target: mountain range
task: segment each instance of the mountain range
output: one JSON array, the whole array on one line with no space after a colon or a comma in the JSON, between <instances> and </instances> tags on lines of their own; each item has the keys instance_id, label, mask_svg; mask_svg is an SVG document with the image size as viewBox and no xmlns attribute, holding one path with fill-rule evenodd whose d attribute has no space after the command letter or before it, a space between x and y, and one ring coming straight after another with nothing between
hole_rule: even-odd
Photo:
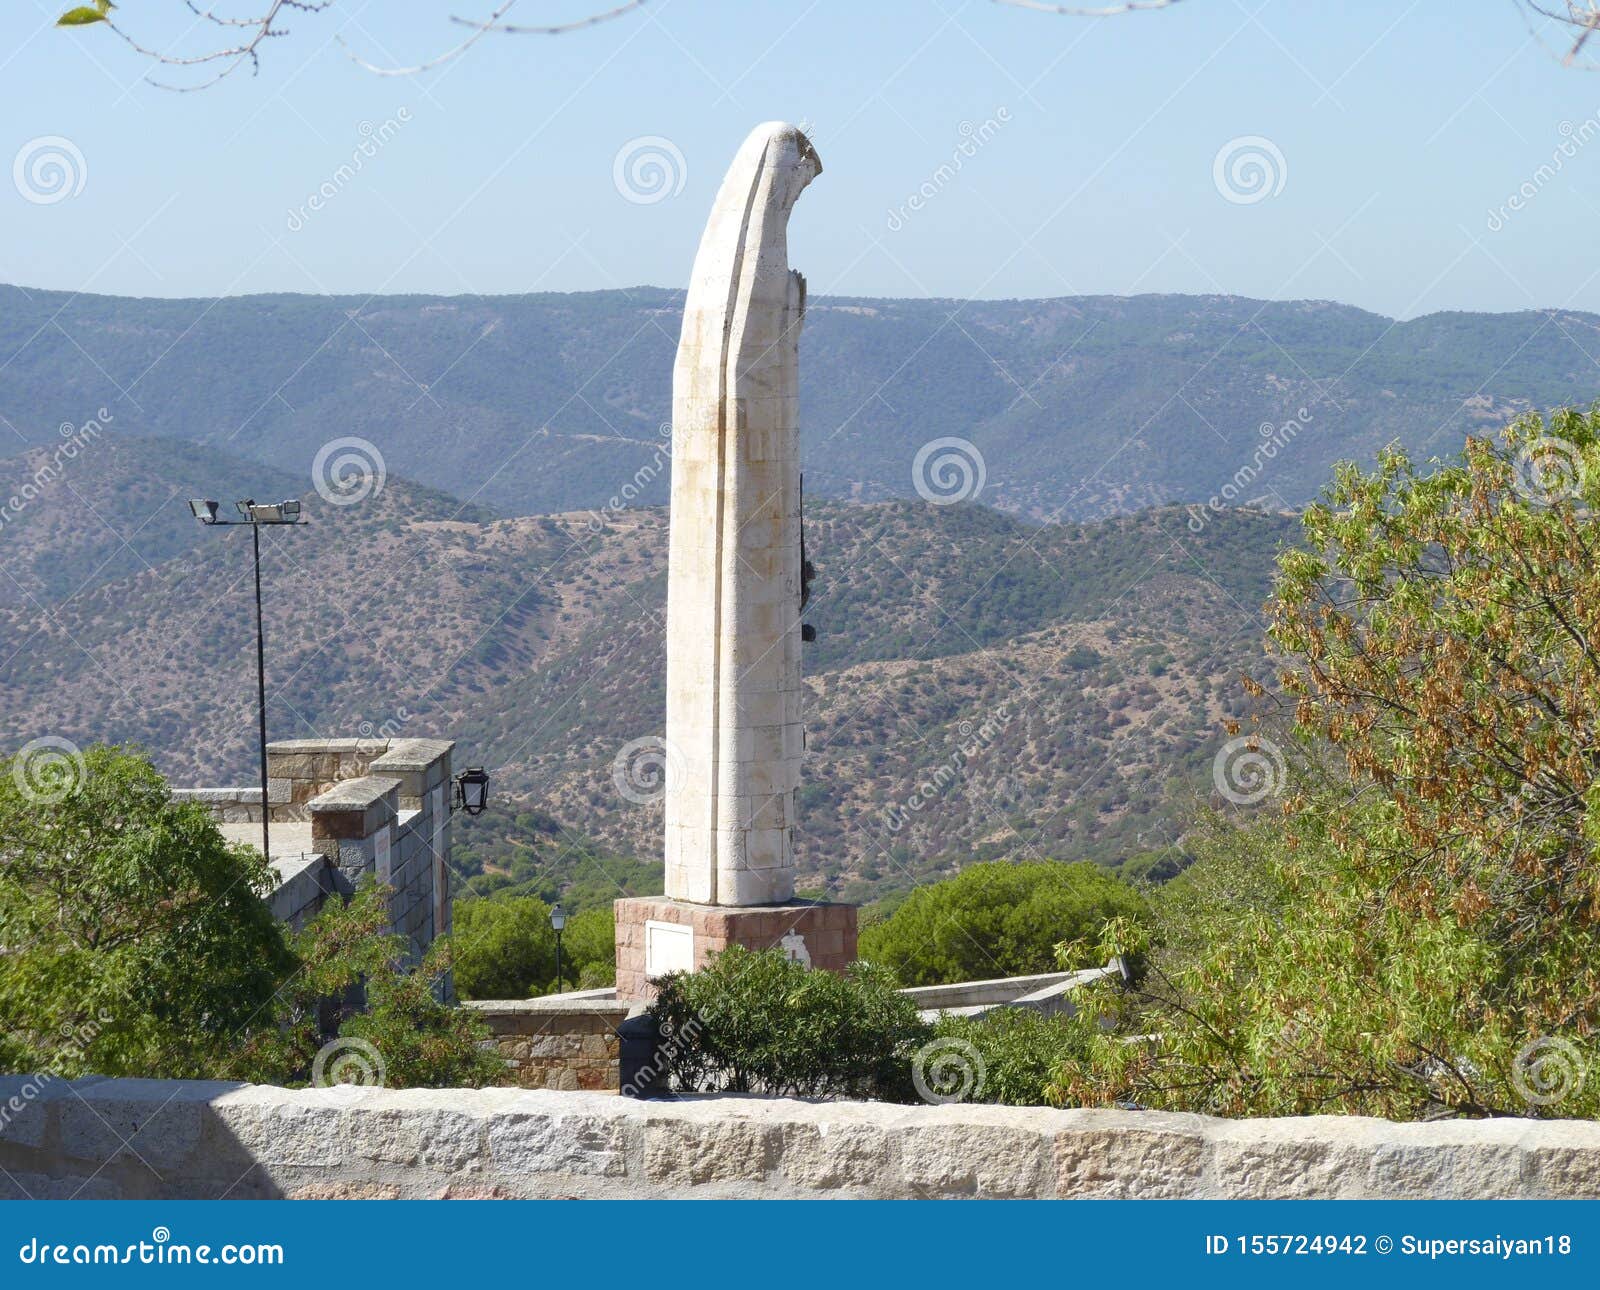
<instances>
[{"instance_id":1,"label":"mountain range","mask_svg":"<svg viewBox=\"0 0 1600 1290\"><path fill-rule=\"evenodd\" d=\"M275 738L377 732L455 737L460 761L488 765L509 812L464 825L464 849L490 880L560 861L565 829L581 854L656 857L660 804L620 790L623 750L662 736L670 372L682 294L658 289L519 297L252 297L211 301L131 300L0 288L0 429L16 446L0 463L0 713L10 747L44 735L141 744L176 784L251 781L254 751L253 607L247 534L196 525L185 499L304 498L308 525L264 532L270 728ZM1197 802L1213 796L1212 762L1227 723L1247 711L1240 676L1267 677L1259 615L1277 552L1297 539L1293 512L1321 489L1335 460L1368 458L1389 440L1441 455L1523 411L1591 399L1600 317L1571 313L1443 314L1401 323L1328 303L1153 296L990 302L812 299L801 349L808 550L818 567L805 662L808 739L799 860L811 888L865 900L992 855L1046 855L1116 863L1177 848Z\"/></svg>"},{"instance_id":2,"label":"mountain range","mask_svg":"<svg viewBox=\"0 0 1600 1290\"><path fill-rule=\"evenodd\" d=\"M1163 508L1086 524L1039 524L980 505L894 501L858 504L808 500L807 543L818 570L809 617L819 634L806 650L808 744L800 857L806 882L860 897L895 889L978 856L1019 853L1115 859L1174 844L1196 800L1211 794L1210 760L1227 718L1244 712L1241 673L1262 674L1259 613L1276 550L1295 536L1292 518L1237 509L1192 532L1185 513ZM309 493L304 527L263 531L270 730L275 738L362 733L444 735L459 740L459 760L491 766L500 799L533 806L621 853L654 859L661 806L618 789L624 748L663 735L666 510L646 507L609 515L463 516L460 500L393 475L360 505L335 505ZM43 593L0 608L0 722L17 743L43 735L142 744L176 785L252 782L254 771L253 601L248 533L205 529L186 551L162 555L162 530L153 524L137 569L48 604ZM90 469L97 458L131 497L156 495L171 482L173 443L105 435L78 463L86 503L110 486ZM57 549L17 529L7 559L44 582ZM35 506L60 507L65 476ZM39 529L53 539L72 504Z\"/></svg>"},{"instance_id":3,"label":"mountain range","mask_svg":"<svg viewBox=\"0 0 1600 1290\"><path fill-rule=\"evenodd\" d=\"M982 486L971 499L1037 518L1083 519L1212 497L1292 509L1319 491L1334 460L1367 457L1392 438L1425 452L1452 451L1469 432L1499 424L1517 411L1590 399L1600 350L1600 317L1572 312L1446 313L1400 322L1336 303L1153 295L993 301L812 298L802 340L802 451L811 495L868 501L917 496L919 450L944 438L966 439L982 458ZM106 413L119 434L189 440L277 469L308 484L320 448L342 437L369 440L390 470L506 516L665 503L664 443L682 292L655 288L525 296L367 297L258 296L202 300L131 299L0 287L0 431L24 446L57 445L61 431ZM1292 423L1290 442L1262 462L1262 438Z\"/></svg>"}]
</instances>

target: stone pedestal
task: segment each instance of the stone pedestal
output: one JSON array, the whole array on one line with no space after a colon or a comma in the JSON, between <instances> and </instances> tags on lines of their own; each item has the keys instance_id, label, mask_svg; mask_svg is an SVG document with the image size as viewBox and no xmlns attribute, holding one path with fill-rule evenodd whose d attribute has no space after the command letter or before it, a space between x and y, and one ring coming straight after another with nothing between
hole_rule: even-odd
<instances>
[{"instance_id":1,"label":"stone pedestal","mask_svg":"<svg viewBox=\"0 0 1600 1290\"><path fill-rule=\"evenodd\" d=\"M734 908L677 901L664 897L637 897L616 900L617 998L624 1001L648 1001L654 997L649 978L674 970L695 970L705 967L713 954L734 944L758 951L778 945L815 969L841 971L857 958L857 906L799 900L779 905Z\"/></svg>"}]
</instances>

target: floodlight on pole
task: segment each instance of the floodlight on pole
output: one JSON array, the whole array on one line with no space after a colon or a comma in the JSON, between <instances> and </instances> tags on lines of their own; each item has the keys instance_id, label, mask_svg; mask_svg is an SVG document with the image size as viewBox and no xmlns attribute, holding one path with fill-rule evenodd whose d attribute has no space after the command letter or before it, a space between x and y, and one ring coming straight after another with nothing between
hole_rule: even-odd
<instances>
[{"instance_id":1,"label":"floodlight on pole","mask_svg":"<svg viewBox=\"0 0 1600 1290\"><path fill-rule=\"evenodd\" d=\"M236 508L242 519L226 520L218 518L219 503L209 499L190 499L189 506L194 517L207 527L248 525L252 531L257 641L258 717L258 742L262 822L262 851L265 858L270 859L270 843L267 762L266 709L264 667L264 631L262 601L259 530L262 525L297 525L302 523L300 500L292 499L272 504L256 504L253 499L236 501Z\"/></svg>"}]
</instances>

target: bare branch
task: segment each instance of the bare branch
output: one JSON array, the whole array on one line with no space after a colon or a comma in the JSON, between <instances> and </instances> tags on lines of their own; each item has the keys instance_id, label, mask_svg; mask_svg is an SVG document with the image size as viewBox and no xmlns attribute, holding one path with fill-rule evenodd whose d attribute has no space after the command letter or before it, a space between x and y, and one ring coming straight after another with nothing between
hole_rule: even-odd
<instances>
[{"instance_id":1,"label":"bare branch","mask_svg":"<svg viewBox=\"0 0 1600 1290\"><path fill-rule=\"evenodd\" d=\"M245 16L228 16L202 0L181 0L198 23L240 34L236 42L195 55L177 55L148 45L112 19L104 8L100 19L79 25L106 25L136 53L163 67L194 68L221 65L211 77L189 85L170 84L150 78L151 85L174 92L190 92L208 88L248 64L253 74L260 74L260 50L266 41L288 35L287 12L320 13L332 8L337 0L259 0L259 13ZM373 64L352 51L342 36L334 36L353 62L374 74L388 76L413 75L455 60L489 33L558 35L611 21L642 7L646 0L630 0L567 22L553 25L513 25L504 20L518 0L502 0L485 19L472 19L451 15L450 22L472 29L467 38L438 56L410 67L389 67Z\"/></svg>"},{"instance_id":2,"label":"bare branch","mask_svg":"<svg viewBox=\"0 0 1600 1290\"><path fill-rule=\"evenodd\" d=\"M1088 8L1052 3L1044 3L1039 0L994 0L995 3L1041 12L1068 16L1089 17L1109 17L1131 12L1164 9L1176 4L1181 0L1126 0L1122 3L1101 7Z\"/></svg>"},{"instance_id":3,"label":"bare branch","mask_svg":"<svg viewBox=\"0 0 1600 1290\"><path fill-rule=\"evenodd\" d=\"M335 37L354 63L373 74L384 76L415 75L454 60L473 46L499 23L518 0L504 0L487 19L476 25L472 34L456 46L433 58L422 63L407 67L385 67L374 64L362 58L353 52L341 37Z\"/></svg>"},{"instance_id":4,"label":"bare branch","mask_svg":"<svg viewBox=\"0 0 1600 1290\"><path fill-rule=\"evenodd\" d=\"M491 25L494 31L509 34L533 34L556 35L607 22L623 16L629 12L643 6L646 0L627 0L617 7L563 24L544 26L532 26L503 24ZM484 27L494 23L484 24L452 15L451 22L467 26Z\"/></svg>"},{"instance_id":5,"label":"bare branch","mask_svg":"<svg viewBox=\"0 0 1600 1290\"><path fill-rule=\"evenodd\" d=\"M1572 43L1560 60L1565 67L1581 66L1586 70L1595 70L1595 63L1579 64L1579 57L1590 37L1600 30L1600 0L1566 0L1559 9L1541 0L1520 0L1525 8L1531 13L1570 29L1574 32ZM1530 22L1530 31L1535 30Z\"/></svg>"},{"instance_id":6,"label":"bare branch","mask_svg":"<svg viewBox=\"0 0 1600 1290\"><path fill-rule=\"evenodd\" d=\"M266 0L268 7L264 13L252 17L230 18L220 16L210 9L202 9L192 0L185 0L186 7L200 19L216 26L243 29L253 34L236 45L193 56L176 56L145 46L107 16L103 23L136 52L164 66L183 67L203 66L221 61L227 64L211 78L194 85L180 86L151 80L154 86L176 92L190 92L214 85L248 62L254 75L259 73L259 49L264 41L287 34L287 28L273 27L282 10L290 9L308 13L320 12L330 7L335 0Z\"/></svg>"}]
</instances>

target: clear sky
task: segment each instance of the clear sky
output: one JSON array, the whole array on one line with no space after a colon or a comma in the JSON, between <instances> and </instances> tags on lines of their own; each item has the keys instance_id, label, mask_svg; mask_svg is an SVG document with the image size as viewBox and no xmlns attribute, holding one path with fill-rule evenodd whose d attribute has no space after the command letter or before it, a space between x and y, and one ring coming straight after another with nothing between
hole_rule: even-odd
<instances>
[{"instance_id":1,"label":"clear sky","mask_svg":"<svg viewBox=\"0 0 1600 1290\"><path fill-rule=\"evenodd\" d=\"M242 72L203 93L173 94L144 83L152 68L104 30L50 27L67 0L8 0L0 9L0 161L12 161L12 184L0 183L0 280L41 287L134 295L205 296L259 292L498 293L683 283L721 170L750 126L777 117L808 123L825 166L792 221L791 257L817 293L970 297L1197 292L1338 300L1403 318L1439 310L1561 306L1600 312L1600 75L1562 67L1513 0L1190 0L1164 11L1097 20L1044 14L981 0L657 0L618 20L559 37L492 35L449 65L415 76L379 77L350 59L402 66L440 53L463 36L446 15L478 12L472 1L337 0L326 13L288 15L290 34L265 46L260 76ZM124 0L127 28L158 43L190 28L179 0ZM522 0L512 19L546 23L614 3ZM650 155L630 182L629 146L665 159L667 190L652 201ZM51 186L50 151L66 157L70 196ZM368 140L358 172L335 177Z\"/></svg>"}]
</instances>

